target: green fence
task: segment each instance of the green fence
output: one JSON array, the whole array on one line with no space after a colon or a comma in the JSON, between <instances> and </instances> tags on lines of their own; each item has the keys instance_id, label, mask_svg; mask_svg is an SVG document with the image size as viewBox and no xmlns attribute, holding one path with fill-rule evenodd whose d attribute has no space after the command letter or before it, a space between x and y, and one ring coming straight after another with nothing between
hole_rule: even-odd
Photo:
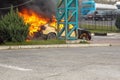
<instances>
[{"instance_id":1,"label":"green fence","mask_svg":"<svg viewBox=\"0 0 120 80\"><path fill-rule=\"evenodd\" d=\"M79 21L79 24L80 28L84 28L90 30L94 32L120 32L120 30L117 29L115 25L115 19L113 20L107 20L101 21L103 20L96 20L98 21L94 20L85 20L83 19Z\"/></svg>"}]
</instances>

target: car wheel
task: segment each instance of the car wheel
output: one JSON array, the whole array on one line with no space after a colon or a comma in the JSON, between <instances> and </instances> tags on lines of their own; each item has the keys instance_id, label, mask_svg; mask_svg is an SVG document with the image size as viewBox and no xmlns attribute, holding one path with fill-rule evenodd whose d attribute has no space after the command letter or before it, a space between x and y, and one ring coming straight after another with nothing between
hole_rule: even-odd
<instances>
[{"instance_id":1,"label":"car wheel","mask_svg":"<svg viewBox=\"0 0 120 80\"><path fill-rule=\"evenodd\" d=\"M86 33L81 33L83 34L79 35L79 39L87 40L91 40L91 36L90 35Z\"/></svg>"},{"instance_id":2,"label":"car wheel","mask_svg":"<svg viewBox=\"0 0 120 80\"><path fill-rule=\"evenodd\" d=\"M49 33L48 32L47 39L56 39L56 34L53 32Z\"/></svg>"}]
</instances>

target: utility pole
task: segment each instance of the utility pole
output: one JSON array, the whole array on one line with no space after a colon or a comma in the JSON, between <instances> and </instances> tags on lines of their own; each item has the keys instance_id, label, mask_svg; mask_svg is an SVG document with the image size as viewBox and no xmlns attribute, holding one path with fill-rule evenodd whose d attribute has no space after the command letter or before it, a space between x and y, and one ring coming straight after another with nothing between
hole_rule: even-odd
<instances>
[{"instance_id":1,"label":"utility pole","mask_svg":"<svg viewBox=\"0 0 120 80\"><path fill-rule=\"evenodd\" d=\"M74 40L78 38L78 32L77 34L78 30L78 25L79 27L78 22L78 7L79 1L77 0L57 0L57 10L56 14L57 18L57 26L58 26L57 30L58 34L58 38L62 38L68 40ZM73 36L71 36L73 32L74 33L76 34ZM63 38L62 34L64 34L65 32L65 36Z\"/></svg>"}]
</instances>

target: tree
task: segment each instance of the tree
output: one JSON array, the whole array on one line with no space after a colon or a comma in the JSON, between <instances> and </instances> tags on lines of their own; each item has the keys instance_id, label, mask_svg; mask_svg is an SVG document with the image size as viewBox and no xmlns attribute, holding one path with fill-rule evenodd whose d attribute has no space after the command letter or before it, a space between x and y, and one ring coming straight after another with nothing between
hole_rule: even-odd
<instances>
[{"instance_id":1,"label":"tree","mask_svg":"<svg viewBox=\"0 0 120 80\"><path fill-rule=\"evenodd\" d=\"M17 8L15 11L12 6L10 12L9 11L7 15L6 13L6 15L1 17L0 24L0 38L5 41L10 42L20 42L25 41L29 31L28 30L29 26L27 23L26 25L22 17L19 16Z\"/></svg>"}]
</instances>

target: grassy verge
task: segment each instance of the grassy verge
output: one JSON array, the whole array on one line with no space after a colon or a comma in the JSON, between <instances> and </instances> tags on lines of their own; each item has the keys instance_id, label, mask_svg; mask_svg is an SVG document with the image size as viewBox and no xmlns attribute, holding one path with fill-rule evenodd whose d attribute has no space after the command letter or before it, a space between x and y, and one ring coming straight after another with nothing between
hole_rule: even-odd
<instances>
[{"instance_id":1,"label":"grassy verge","mask_svg":"<svg viewBox=\"0 0 120 80\"><path fill-rule=\"evenodd\" d=\"M32 41L19 42L5 42L5 44L1 44L0 46L10 46L23 45L48 45L61 44L66 44L66 41L64 40L30 40ZM83 40L82 40L78 43L76 44L89 44L89 41Z\"/></svg>"},{"instance_id":2,"label":"grassy verge","mask_svg":"<svg viewBox=\"0 0 120 80\"><path fill-rule=\"evenodd\" d=\"M65 44L66 43L65 40L30 40L32 41L22 42L7 42L4 44L2 45L46 45L59 44Z\"/></svg>"},{"instance_id":3,"label":"grassy verge","mask_svg":"<svg viewBox=\"0 0 120 80\"><path fill-rule=\"evenodd\" d=\"M32 41L18 42L4 42L6 43L2 45L46 45L59 44L66 44L66 41L64 40L30 40ZM108 33L116 32L120 32L120 30L119 30L114 26L102 26L88 25L82 25L82 29L83 28L90 30L91 33L99 32L103 33L107 32ZM80 44L87 44L90 42L85 41L81 41Z\"/></svg>"},{"instance_id":4,"label":"grassy verge","mask_svg":"<svg viewBox=\"0 0 120 80\"><path fill-rule=\"evenodd\" d=\"M97 32L105 33L105 32L109 33L116 32L120 32L120 30L119 30L114 26L105 26L93 25L87 25L83 24L85 25L81 25L81 27L87 29L91 31L92 33Z\"/></svg>"}]
</instances>

